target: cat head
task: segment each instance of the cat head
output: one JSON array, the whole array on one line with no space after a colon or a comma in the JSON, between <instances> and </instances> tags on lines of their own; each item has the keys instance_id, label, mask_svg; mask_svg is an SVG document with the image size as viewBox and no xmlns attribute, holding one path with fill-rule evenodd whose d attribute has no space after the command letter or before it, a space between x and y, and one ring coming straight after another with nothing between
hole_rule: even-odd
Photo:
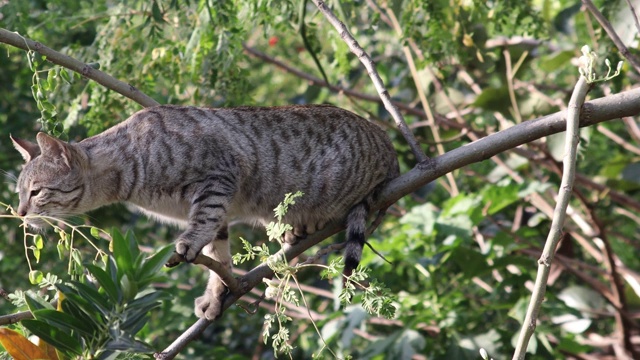
<instances>
[{"instance_id":1,"label":"cat head","mask_svg":"<svg viewBox=\"0 0 640 360\"><path fill-rule=\"evenodd\" d=\"M78 214L82 212L78 207L85 190L82 170L87 159L82 152L73 145L52 137L44 133L37 133L37 143L11 137L14 146L20 153L25 160L25 164L18 178L16 189L19 195L19 205L17 211L20 216L27 216L26 222L29 226L35 228L40 228L48 223L38 216L63 217L69 215Z\"/></svg>"}]
</instances>

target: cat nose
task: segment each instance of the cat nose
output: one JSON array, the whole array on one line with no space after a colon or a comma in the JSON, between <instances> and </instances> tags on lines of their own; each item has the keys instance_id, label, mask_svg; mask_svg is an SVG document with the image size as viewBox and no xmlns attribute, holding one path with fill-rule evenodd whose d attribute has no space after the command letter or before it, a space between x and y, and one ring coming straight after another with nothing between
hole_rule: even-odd
<instances>
[{"instance_id":1,"label":"cat nose","mask_svg":"<svg viewBox=\"0 0 640 360\"><path fill-rule=\"evenodd\" d=\"M23 217L27 215L27 209L26 211L25 207L19 206L18 210L17 212L19 216Z\"/></svg>"}]
</instances>

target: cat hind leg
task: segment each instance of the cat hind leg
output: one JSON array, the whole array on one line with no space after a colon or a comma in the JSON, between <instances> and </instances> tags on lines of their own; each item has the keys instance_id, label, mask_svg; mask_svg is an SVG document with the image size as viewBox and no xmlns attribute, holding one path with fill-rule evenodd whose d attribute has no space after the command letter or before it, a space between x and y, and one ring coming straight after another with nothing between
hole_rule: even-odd
<instances>
[{"instance_id":1,"label":"cat hind leg","mask_svg":"<svg viewBox=\"0 0 640 360\"><path fill-rule=\"evenodd\" d=\"M228 291L227 287L218 275L218 274L210 270L209 280L203 296L196 298L195 303L195 314L200 318L204 318L208 320L213 320L218 318L222 313L222 307L225 295ZM219 230L214 240L212 241L201 250L203 254L219 262L231 272L232 268L232 260L230 252L230 247L228 237L228 228L225 223Z\"/></svg>"}]
</instances>

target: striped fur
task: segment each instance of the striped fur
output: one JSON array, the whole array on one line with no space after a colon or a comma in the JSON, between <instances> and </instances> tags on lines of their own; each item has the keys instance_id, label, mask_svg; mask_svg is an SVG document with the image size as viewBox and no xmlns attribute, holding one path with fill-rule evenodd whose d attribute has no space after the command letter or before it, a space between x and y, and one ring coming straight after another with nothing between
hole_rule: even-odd
<instances>
[{"instance_id":1,"label":"striped fur","mask_svg":"<svg viewBox=\"0 0 640 360\"><path fill-rule=\"evenodd\" d=\"M144 109L120 124L98 135L74 144L65 143L39 132L36 144L18 139L12 141L27 162L17 182L20 198L19 215L63 216L82 213L111 203L126 202L135 205L144 213L162 221L181 225L186 228L176 241L176 251L191 262L201 250L231 268L227 230L228 219L236 219L263 225L273 220L273 210L288 192L304 192L283 220L294 226L293 234L287 234L285 240L294 241L321 228L331 221L347 218L348 245L345 253L348 273L357 266L362 249L369 208L379 189L399 174L395 152L387 136L379 127L348 111L325 105L261 108L247 107L215 109L166 105ZM219 278L212 272L205 296L196 300L197 316L213 319L220 314L220 296L226 290ZM42 221L32 218L27 221L34 227L44 226Z\"/></svg>"}]
</instances>

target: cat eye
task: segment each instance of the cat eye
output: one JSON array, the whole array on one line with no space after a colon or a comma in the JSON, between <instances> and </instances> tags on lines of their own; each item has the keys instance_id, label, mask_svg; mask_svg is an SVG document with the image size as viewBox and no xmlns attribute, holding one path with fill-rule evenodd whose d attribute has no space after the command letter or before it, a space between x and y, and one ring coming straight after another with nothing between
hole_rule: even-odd
<instances>
[{"instance_id":1,"label":"cat eye","mask_svg":"<svg viewBox=\"0 0 640 360\"><path fill-rule=\"evenodd\" d=\"M41 189L35 189L30 192L30 197L34 197L38 195L39 193L40 195Z\"/></svg>"}]
</instances>

